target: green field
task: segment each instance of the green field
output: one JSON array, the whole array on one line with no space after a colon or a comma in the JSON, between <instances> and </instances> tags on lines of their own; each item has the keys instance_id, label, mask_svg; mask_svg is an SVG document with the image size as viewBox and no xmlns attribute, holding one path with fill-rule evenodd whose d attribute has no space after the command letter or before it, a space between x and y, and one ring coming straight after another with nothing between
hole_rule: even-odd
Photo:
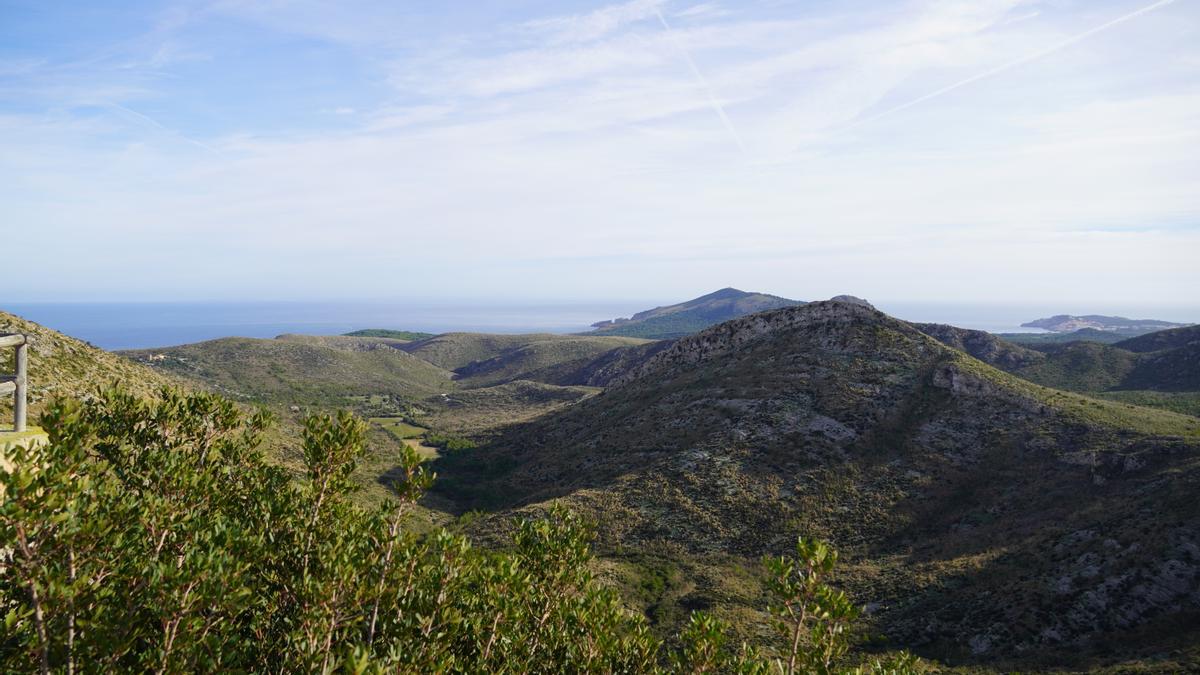
<instances>
[{"instance_id":1,"label":"green field","mask_svg":"<svg viewBox=\"0 0 1200 675\"><path fill-rule=\"evenodd\" d=\"M437 448L423 444L423 440L428 429L408 423L403 418L389 417L374 417L369 419L370 423L379 427L418 452L424 459L432 459L439 456Z\"/></svg>"}]
</instances>

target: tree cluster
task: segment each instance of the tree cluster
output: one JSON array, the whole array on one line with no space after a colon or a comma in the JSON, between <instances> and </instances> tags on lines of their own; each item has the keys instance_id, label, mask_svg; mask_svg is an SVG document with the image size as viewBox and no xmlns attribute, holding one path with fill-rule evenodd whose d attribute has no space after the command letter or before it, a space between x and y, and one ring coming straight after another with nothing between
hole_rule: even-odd
<instances>
[{"instance_id":1,"label":"tree cluster","mask_svg":"<svg viewBox=\"0 0 1200 675\"><path fill-rule=\"evenodd\" d=\"M39 447L14 449L0 465L0 670L7 672L391 672L440 673L842 672L856 607L824 583L835 557L825 545L801 540L796 557L768 561L779 603L774 612L789 648L768 656L730 639L726 625L698 612L670 649L652 635L643 617L624 608L617 594L592 577L589 528L563 507L519 524L509 549L484 550L445 530L419 536L406 531L403 523L432 479L413 450L405 448L394 502L367 509L349 499L355 488L351 475L363 452L364 424L347 413L307 417L302 441L307 474L301 480L267 461L258 446L270 420L266 413L247 414L220 396L165 391L151 401L110 389L87 401L56 400L41 419L50 441ZM916 662L903 655L858 672L911 672Z\"/></svg>"}]
</instances>

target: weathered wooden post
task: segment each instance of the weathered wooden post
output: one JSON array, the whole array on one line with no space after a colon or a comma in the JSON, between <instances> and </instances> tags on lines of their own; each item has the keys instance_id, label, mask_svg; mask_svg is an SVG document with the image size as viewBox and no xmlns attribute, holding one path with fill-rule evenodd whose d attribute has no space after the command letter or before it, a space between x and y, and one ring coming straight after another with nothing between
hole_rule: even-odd
<instances>
[{"instance_id":1,"label":"weathered wooden post","mask_svg":"<svg viewBox=\"0 0 1200 675\"><path fill-rule=\"evenodd\" d=\"M28 370L28 344L25 336L18 334L0 334L0 348L7 347L15 347L14 374L10 376L0 376L0 395L12 393L13 397L14 420L13 431L18 433L26 431L27 422Z\"/></svg>"}]
</instances>

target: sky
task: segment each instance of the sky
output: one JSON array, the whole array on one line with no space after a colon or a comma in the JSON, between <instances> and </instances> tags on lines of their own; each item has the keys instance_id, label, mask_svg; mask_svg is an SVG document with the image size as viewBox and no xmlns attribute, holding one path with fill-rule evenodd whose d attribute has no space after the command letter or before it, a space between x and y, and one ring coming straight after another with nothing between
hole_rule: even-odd
<instances>
[{"instance_id":1,"label":"sky","mask_svg":"<svg viewBox=\"0 0 1200 675\"><path fill-rule=\"evenodd\" d=\"M879 1L702 0L562 1L204 0L59 2L0 0L0 301L316 299L551 301L690 297L728 285L810 300L848 292L875 300L1061 303L1089 309L1145 303L1200 306L1200 0L943 0Z\"/></svg>"}]
</instances>

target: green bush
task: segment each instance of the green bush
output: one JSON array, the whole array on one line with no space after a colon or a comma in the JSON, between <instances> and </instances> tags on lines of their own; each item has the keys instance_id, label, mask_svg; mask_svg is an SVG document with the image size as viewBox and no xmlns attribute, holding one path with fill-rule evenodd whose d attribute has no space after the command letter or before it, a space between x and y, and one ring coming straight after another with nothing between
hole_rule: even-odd
<instances>
[{"instance_id":1,"label":"green bush","mask_svg":"<svg viewBox=\"0 0 1200 675\"><path fill-rule=\"evenodd\" d=\"M438 432L431 431L426 433L424 437L424 444L435 447L444 452L454 452L464 450L470 450L478 447L477 443L469 439Z\"/></svg>"},{"instance_id":2,"label":"green bush","mask_svg":"<svg viewBox=\"0 0 1200 675\"><path fill-rule=\"evenodd\" d=\"M274 672L795 672L783 663L832 665L846 652L843 624L854 618L847 600L826 590L817 575L832 566L828 558L774 567L784 608L838 603L837 626L813 615L798 624L812 637L783 658L770 662L745 645L730 643L723 624L703 614L696 614L670 654L649 632L644 618L624 610L614 591L599 584L590 573L590 529L569 511L555 506L544 518L520 522L508 551L481 550L445 530L421 537L404 531L404 519L432 480L413 450L405 448L395 501L371 510L353 504L351 475L363 451L364 423L348 414L308 417L303 437L307 477L300 482L267 462L256 446L269 421L267 414L245 415L228 401L208 394L183 395L167 390L150 402L113 390L86 401L57 400L42 418L50 443L38 449L16 449L0 467L0 550L0 611L5 629L0 640L0 670L7 672L221 671Z\"/></svg>"}]
</instances>

